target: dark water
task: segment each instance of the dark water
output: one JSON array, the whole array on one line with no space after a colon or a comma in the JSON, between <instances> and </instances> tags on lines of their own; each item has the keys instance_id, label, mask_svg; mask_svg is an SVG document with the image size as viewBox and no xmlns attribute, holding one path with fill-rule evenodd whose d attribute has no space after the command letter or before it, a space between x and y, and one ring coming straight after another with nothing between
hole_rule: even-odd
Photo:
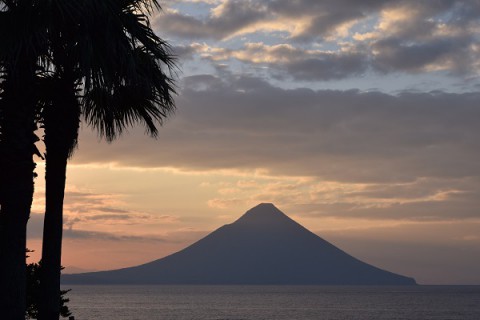
<instances>
[{"instance_id":1,"label":"dark water","mask_svg":"<svg viewBox=\"0 0 480 320\"><path fill-rule=\"evenodd\" d=\"M69 304L77 320L91 319L112 320L150 320L154 319L175 320L307 320L330 320L353 319L360 320L383 319L399 319L412 320L417 319L454 320L480 320L480 286L429 286L407 287L352 287L292 286L72 286L69 295L71 300Z\"/></svg>"}]
</instances>

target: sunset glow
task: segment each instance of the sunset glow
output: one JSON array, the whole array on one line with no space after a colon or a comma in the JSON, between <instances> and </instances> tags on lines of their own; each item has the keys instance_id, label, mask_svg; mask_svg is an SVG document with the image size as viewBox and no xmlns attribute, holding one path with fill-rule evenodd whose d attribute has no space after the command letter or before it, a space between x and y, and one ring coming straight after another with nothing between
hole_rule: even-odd
<instances>
[{"instance_id":1,"label":"sunset glow","mask_svg":"<svg viewBox=\"0 0 480 320\"><path fill-rule=\"evenodd\" d=\"M83 124L79 145L68 167L65 207L63 261L66 271L101 270L131 266L160 258L184 248L224 224L232 223L247 210L261 202L271 202L302 225L356 257L376 266L413 277L421 284L480 284L480 107L480 19L480 6L474 1L431 2L427 1L295 1L173 0L161 2L164 10L151 20L158 35L171 43L182 71L178 79L177 112L161 128L158 140L144 136L144 128L135 128L111 144L99 140L95 132ZM29 248L35 250L30 260L37 260L41 251L41 232L44 207L44 163L38 159L35 199L29 224Z\"/></svg>"}]
</instances>

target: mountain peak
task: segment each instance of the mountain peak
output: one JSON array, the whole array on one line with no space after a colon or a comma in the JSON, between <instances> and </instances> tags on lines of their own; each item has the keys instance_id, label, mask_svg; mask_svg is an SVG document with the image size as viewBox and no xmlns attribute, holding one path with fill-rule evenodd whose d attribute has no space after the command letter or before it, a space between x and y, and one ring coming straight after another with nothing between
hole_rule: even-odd
<instances>
[{"instance_id":1,"label":"mountain peak","mask_svg":"<svg viewBox=\"0 0 480 320\"><path fill-rule=\"evenodd\" d=\"M392 273L365 263L351 256L303 227L288 217L271 203L262 203L249 210L235 222L220 228L188 247L167 257L138 266L116 270L63 276L63 280L70 283L89 284L224 284L242 285L249 284L264 285L268 284L303 285L415 285L414 279Z\"/></svg>"},{"instance_id":2,"label":"mountain peak","mask_svg":"<svg viewBox=\"0 0 480 320\"><path fill-rule=\"evenodd\" d=\"M281 211L272 203L261 203L254 207L249 210L236 221L233 223L237 225L239 224L258 225L271 225L277 223L290 223L294 221L292 220Z\"/></svg>"},{"instance_id":3,"label":"mountain peak","mask_svg":"<svg viewBox=\"0 0 480 320\"><path fill-rule=\"evenodd\" d=\"M272 203L261 203L248 210L247 213L251 212L255 214L261 214L267 212L275 213L279 213L284 214Z\"/></svg>"}]
</instances>

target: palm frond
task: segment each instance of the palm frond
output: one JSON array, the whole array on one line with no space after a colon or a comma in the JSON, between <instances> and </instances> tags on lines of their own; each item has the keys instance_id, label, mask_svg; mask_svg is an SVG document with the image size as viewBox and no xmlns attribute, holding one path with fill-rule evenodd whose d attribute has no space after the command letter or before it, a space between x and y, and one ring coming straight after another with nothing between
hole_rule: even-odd
<instances>
[{"instance_id":1,"label":"palm frond","mask_svg":"<svg viewBox=\"0 0 480 320\"><path fill-rule=\"evenodd\" d=\"M155 1L141 0L125 0L121 1L109 0L102 1L91 0L90 5L96 7L95 12L102 13L97 16L91 16L87 27L106 31L101 34L94 35L96 47L85 45L88 54L82 54L81 65L90 71L85 76L84 96L82 112L86 120L87 124L97 129L100 136L110 142L124 133L126 128L143 123L146 133L153 137L158 136L158 126L162 125L165 118L173 112L175 108L174 98L175 90L175 84L173 72L177 68L174 57L168 44L157 36L151 29L147 14L154 10L160 9L159 3ZM110 39L99 39L107 34Z\"/></svg>"},{"instance_id":2,"label":"palm frond","mask_svg":"<svg viewBox=\"0 0 480 320\"><path fill-rule=\"evenodd\" d=\"M144 125L147 134L155 138L158 133L158 125L162 125L166 117L173 113L175 109L174 96L175 92L173 80L165 74L152 55L142 48L138 48L131 54L137 65L136 74L132 77L120 76L121 81L109 88L103 87L87 91L84 97L83 107L83 114L88 124L98 130L100 136L111 142L124 132L126 128L139 123Z\"/></svg>"}]
</instances>

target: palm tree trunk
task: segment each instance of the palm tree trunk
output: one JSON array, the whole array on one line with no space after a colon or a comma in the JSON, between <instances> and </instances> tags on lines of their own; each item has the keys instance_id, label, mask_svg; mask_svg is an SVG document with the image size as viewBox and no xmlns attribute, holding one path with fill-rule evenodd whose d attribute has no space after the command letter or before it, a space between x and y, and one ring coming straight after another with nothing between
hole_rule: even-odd
<instances>
[{"instance_id":1,"label":"palm tree trunk","mask_svg":"<svg viewBox=\"0 0 480 320\"><path fill-rule=\"evenodd\" d=\"M36 140L35 132L35 98L34 94L35 74L35 60L21 57L22 65L8 74L2 85L4 89L0 103L2 110L0 148L0 252L0 313L2 320L24 320L26 304L26 227L30 213L34 189L34 173L35 165L33 159L34 144Z\"/></svg>"},{"instance_id":2,"label":"palm tree trunk","mask_svg":"<svg viewBox=\"0 0 480 320\"><path fill-rule=\"evenodd\" d=\"M33 181L32 177L33 167L33 163L25 160L23 164L18 164L6 163L6 165L2 170L4 175L2 183L6 183L8 187L4 194L5 198L2 202L0 218L0 312L2 319L8 320L25 319L26 299L26 261L25 257L26 247L26 227L30 210L33 194Z\"/></svg>"},{"instance_id":3,"label":"palm tree trunk","mask_svg":"<svg viewBox=\"0 0 480 320\"><path fill-rule=\"evenodd\" d=\"M61 264L62 237L63 227L63 211L64 193L66 178L66 171L68 154L49 145L47 146L46 169L46 208L44 222L41 276L41 299L39 319L59 319L60 305L60 286Z\"/></svg>"},{"instance_id":4,"label":"palm tree trunk","mask_svg":"<svg viewBox=\"0 0 480 320\"><path fill-rule=\"evenodd\" d=\"M71 77L67 77L58 83L57 95L51 105L47 106L44 117L46 156L46 208L44 220L40 290L41 294L38 320L59 320L61 292L60 288L63 218L63 208L65 189L67 161L77 141L80 117L79 105L76 95L74 82Z\"/></svg>"}]
</instances>

